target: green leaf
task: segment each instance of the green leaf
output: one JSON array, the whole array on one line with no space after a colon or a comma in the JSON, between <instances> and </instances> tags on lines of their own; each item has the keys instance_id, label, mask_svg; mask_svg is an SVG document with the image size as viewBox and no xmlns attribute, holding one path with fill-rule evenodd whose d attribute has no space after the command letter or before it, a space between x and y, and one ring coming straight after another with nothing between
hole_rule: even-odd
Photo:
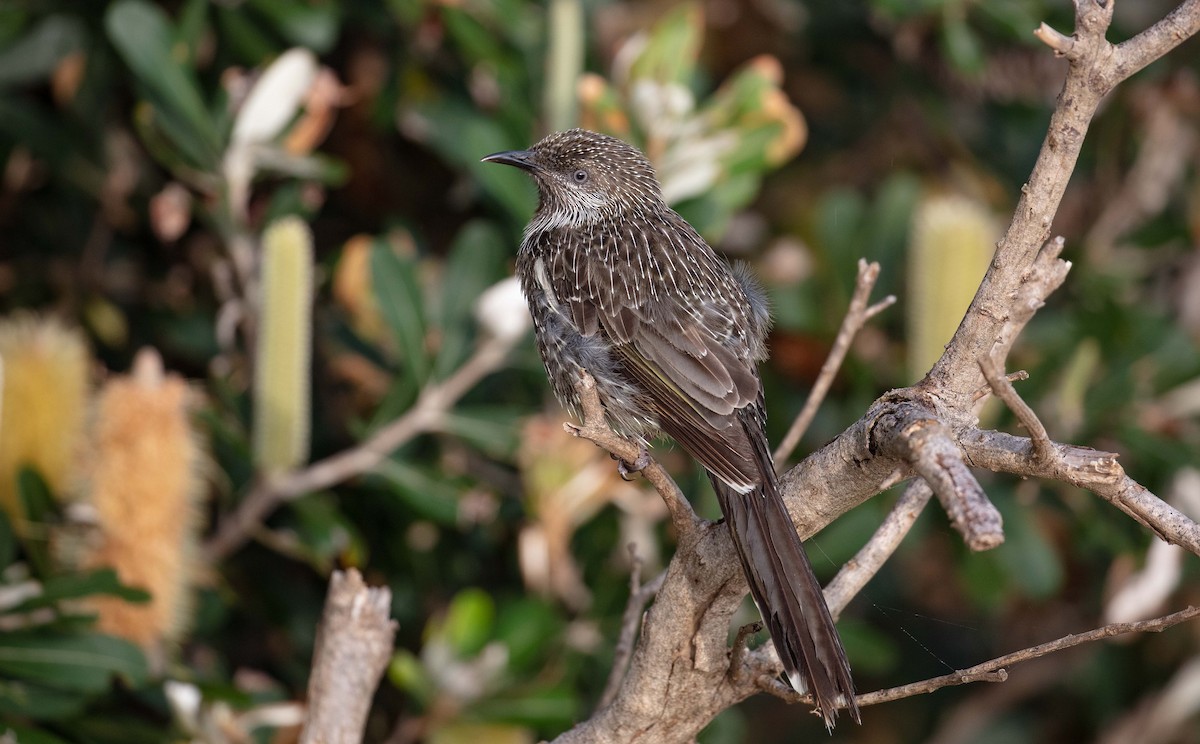
<instances>
[{"instance_id":1,"label":"green leaf","mask_svg":"<svg viewBox=\"0 0 1200 744\"><path fill-rule=\"evenodd\" d=\"M524 744L535 739L534 734L528 727L494 722L474 722L458 720L434 726L428 733L427 744L476 744L480 742L488 742L492 744Z\"/></svg>"},{"instance_id":2,"label":"green leaf","mask_svg":"<svg viewBox=\"0 0 1200 744\"><path fill-rule=\"evenodd\" d=\"M444 414L441 430L459 437L474 446L493 456L502 457L512 455L519 443L519 418L524 412L519 411L510 406L459 406L451 412Z\"/></svg>"},{"instance_id":3,"label":"green leaf","mask_svg":"<svg viewBox=\"0 0 1200 744\"><path fill-rule=\"evenodd\" d=\"M442 8L440 16L448 35L461 49L467 59L487 62L504 58L505 50L495 31L484 26L474 15L474 11L468 12L451 5L447 5Z\"/></svg>"},{"instance_id":4,"label":"green leaf","mask_svg":"<svg viewBox=\"0 0 1200 744\"><path fill-rule=\"evenodd\" d=\"M1041 5L1032 0L1009 0L1001 3L978 3L973 5L972 10L982 13L985 18L1004 29L1012 41L1032 46L1037 42L1028 30L1036 28L1043 18Z\"/></svg>"},{"instance_id":5,"label":"green leaf","mask_svg":"<svg viewBox=\"0 0 1200 744\"><path fill-rule=\"evenodd\" d=\"M354 432L359 436L365 436L369 433L390 422L395 418L408 410L414 402L419 391L419 383L409 375L400 374L395 377L380 403L372 414L364 432Z\"/></svg>"},{"instance_id":6,"label":"green leaf","mask_svg":"<svg viewBox=\"0 0 1200 744\"><path fill-rule=\"evenodd\" d=\"M151 595L144 590L124 585L112 568L101 568L88 572L54 576L44 580L41 594L19 605L19 609L26 610L52 605L64 599L73 599L95 595L109 595L118 597L126 601L140 603L149 601Z\"/></svg>"},{"instance_id":7,"label":"green leaf","mask_svg":"<svg viewBox=\"0 0 1200 744\"><path fill-rule=\"evenodd\" d=\"M39 729L5 723L0 726L0 734L11 734L16 742L23 744L69 744L66 740ZM34 718L51 717L37 714L26 710L25 715Z\"/></svg>"},{"instance_id":8,"label":"green leaf","mask_svg":"<svg viewBox=\"0 0 1200 744\"><path fill-rule=\"evenodd\" d=\"M83 48L85 36L85 31L79 19L68 15L52 15L45 18L35 27L14 43L0 51L0 87L22 85L39 82L49 78L61 60L69 54Z\"/></svg>"},{"instance_id":9,"label":"green leaf","mask_svg":"<svg viewBox=\"0 0 1200 744\"><path fill-rule=\"evenodd\" d=\"M414 107L413 113L428 123L429 143L447 162L469 171L490 198L500 204L516 223L525 224L536 207L536 191L531 178L514 168L479 162L480 157L499 151L528 146L529 142L515 143L500 123L478 115L473 108L455 101L437 101Z\"/></svg>"},{"instance_id":10,"label":"green leaf","mask_svg":"<svg viewBox=\"0 0 1200 744\"><path fill-rule=\"evenodd\" d=\"M17 142L57 170L70 174L70 180L99 184L103 183L103 174L99 168L84 159L76 149L63 147L61 143L78 140L79 136L66 122L60 111L54 111L29 99L23 100L16 96L0 96L0 134Z\"/></svg>"},{"instance_id":11,"label":"green leaf","mask_svg":"<svg viewBox=\"0 0 1200 744\"><path fill-rule=\"evenodd\" d=\"M428 377L429 359L425 342L426 323L424 317L423 304L416 273L415 261L401 258L384 243L376 242L372 247L370 259L372 286L384 319L396 339L406 373L419 385Z\"/></svg>"},{"instance_id":12,"label":"green leaf","mask_svg":"<svg viewBox=\"0 0 1200 744\"><path fill-rule=\"evenodd\" d=\"M356 525L339 510L337 499L327 491L307 495L291 503L289 511L297 520L293 528L298 538L296 548L301 556L322 573L329 573L339 557L353 556L358 563L365 563L369 547L358 533Z\"/></svg>"},{"instance_id":13,"label":"green leaf","mask_svg":"<svg viewBox=\"0 0 1200 744\"><path fill-rule=\"evenodd\" d=\"M456 237L446 262L437 323L440 333L440 341L435 367L435 375L442 378L461 365L471 350L474 337L472 312L475 301L484 290L503 277L506 259L512 252L503 235L494 223L477 220L467 223Z\"/></svg>"},{"instance_id":14,"label":"green leaf","mask_svg":"<svg viewBox=\"0 0 1200 744\"><path fill-rule=\"evenodd\" d=\"M495 616L495 605L490 595L481 589L469 588L457 593L452 601L441 628L442 634L460 658L471 658L480 652L491 637Z\"/></svg>"},{"instance_id":15,"label":"green leaf","mask_svg":"<svg viewBox=\"0 0 1200 744\"><path fill-rule=\"evenodd\" d=\"M921 193L921 184L917 177L907 172L899 172L888 177L880 186L872 202L871 217L864 228L865 235L856 256L880 262L884 270L874 292L876 298L898 289L898 281L903 272L899 270L903 263L903 255L907 245L912 214ZM839 277L852 284L856 273L846 277Z\"/></svg>"},{"instance_id":16,"label":"green leaf","mask_svg":"<svg viewBox=\"0 0 1200 744\"><path fill-rule=\"evenodd\" d=\"M857 270L856 266L858 258L862 255L862 231L869 209L863 197L856 190L837 188L829 191L822 199L818 208L817 239L823 257L829 262L835 276L852 286ZM848 290L844 297L824 298L825 302L837 307L843 307L849 296Z\"/></svg>"},{"instance_id":17,"label":"green leaf","mask_svg":"<svg viewBox=\"0 0 1200 744\"><path fill-rule=\"evenodd\" d=\"M186 47L186 60L188 64L194 64L206 34L209 30L208 15L209 0L185 0L180 11L175 35L176 41Z\"/></svg>"},{"instance_id":18,"label":"green leaf","mask_svg":"<svg viewBox=\"0 0 1200 744\"><path fill-rule=\"evenodd\" d=\"M39 719L61 719L77 715L87 703L87 698L75 692L56 689L43 685L8 679L1 679L0 684L0 715ZM27 741L38 741L34 739L26 739L23 733L16 739L23 744ZM3 733L4 724L0 724L0 733ZM47 741L58 741L53 738Z\"/></svg>"},{"instance_id":19,"label":"green leaf","mask_svg":"<svg viewBox=\"0 0 1200 744\"><path fill-rule=\"evenodd\" d=\"M220 39L228 46L231 53L246 64L257 66L279 52L277 41L265 32L239 7L226 7L218 4L215 8Z\"/></svg>"},{"instance_id":20,"label":"green leaf","mask_svg":"<svg viewBox=\"0 0 1200 744\"><path fill-rule=\"evenodd\" d=\"M426 673L419 659L406 649L399 649L393 656L387 671L389 681L399 689L407 692L421 701L428 701L436 692L436 688L433 682Z\"/></svg>"},{"instance_id":21,"label":"green leaf","mask_svg":"<svg viewBox=\"0 0 1200 744\"><path fill-rule=\"evenodd\" d=\"M199 85L192 71L181 63L174 51L175 36L170 20L160 8L143 0L120 0L109 7L105 17L105 28L111 41L124 61L148 92L155 105L169 123L169 133L176 144L189 146L203 160L196 164L209 168L216 166L221 148L221 141L201 95Z\"/></svg>"},{"instance_id":22,"label":"green leaf","mask_svg":"<svg viewBox=\"0 0 1200 744\"><path fill-rule=\"evenodd\" d=\"M1003 566L1012 582L1021 587L1028 596L1043 599L1051 597L1059 591L1064 579L1064 571L1059 557L1037 524L1038 511L1035 505L1017 504L1008 499L996 501L1004 521L1005 542L994 551L998 562Z\"/></svg>"},{"instance_id":23,"label":"green leaf","mask_svg":"<svg viewBox=\"0 0 1200 744\"><path fill-rule=\"evenodd\" d=\"M545 601L529 598L522 598L502 605L495 626L495 637L508 648L508 668L515 672L532 671L539 661L549 655L562 632L563 620Z\"/></svg>"},{"instance_id":24,"label":"green leaf","mask_svg":"<svg viewBox=\"0 0 1200 744\"><path fill-rule=\"evenodd\" d=\"M569 724L579 713L579 697L573 690L555 687L519 695L511 693L478 702L473 707L473 714L484 720L497 720L536 726L554 727Z\"/></svg>"},{"instance_id":25,"label":"green leaf","mask_svg":"<svg viewBox=\"0 0 1200 744\"><path fill-rule=\"evenodd\" d=\"M965 18L957 14L951 14L945 20L942 29L942 49L952 66L962 73L974 75L982 72L985 64L985 58L982 46L977 36L967 23Z\"/></svg>"},{"instance_id":26,"label":"green leaf","mask_svg":"<svg viewBox=\"0 0 1200 744\"><path fill-rule=\"evenodd\" d=\"M26 519L31 525L39 525L38 529L26 534L24 542L25 551L35 575L39 577L48 576L52 569L48 540L44 536L46 532L45 526L57 521L56 509L53 497L47 484L37 471L29 467L22 467L18 474L18 493Z\"/></svg>"},{"instance_id":27,"label":"green leaf","mask_svg":"<svg viewBox=\"0 0 1200 744\"><path fill-rule=\"evenodd\" d=\"M252 0L249 4L273 25L275 31L293 45L307 47L321 55L332 50L337 40L340 28L338 3L327 0L300 2L293 0Z\"/></svg>"},{"instance_id":28,"label":"green leaf","mask_svg":"<svg viewBox=\"0 0 1200 744\"><path fill-rule=\"evenodd\" d=\"M686 3L678 6L664 16L653 28L643 50L633 62L629 74L630 80L649 79L662 83L688 84L694 74L704 31L703 15L698 5L691 3Z\"/></svg>"},{"instance_id":29,"label":"green leaf","mask_svg":"<svg viewBox=\"0 0 1200 744\"><path fill-rule=\"evenodd\" d=\"M0 573L15 560L17 553L17 541L7 514L6 510L0 508Z\"/></svg>"},{"instance_id":30,"label":"green leaf","mask_svg":"<svg viewBox=\"0 0 1200 744\"><path fill-rule=\"evenodd\" d=\"M0 634L0 672L6 676L37 683L57 689L85 693L96 693L106 690L114 676L119 676L132 686L138 687L144 684L148 675L146 660L137 646L125 640L101 634L55 635L43 632L24 631Z\"/></svg>"},{"instance_id":31,"label":"green leaf","mask_svg":"<svg viewBox=\"0 0 1200 744\"><path fill-rule=\"evenodd\" d=\"M380 477L391 487L393 492L412 508L417 514L445 526L457 525L459 490L445 481L444 476L431 473L395 459L390 459L376 467L374 474Z\"/></svg>"},{"instance_id":32,"label":"green leaf","mask_svg":"<svg viewBox=\"0 0 1200 744\"><path fill-rule=\"evenodd\" d=\"M144 711L117 712L110 709L94 714L80 717L64 723L60 729L74 741L101 744L162 744L166 742L187 741L183 736L171 737L164 728L162 723L147 716ZM254 742L266 740L250 738ZM208 701L209 697L205 695L203 700Z\"/></svg>"},{"instance_id":33,"label":"green leaf","mask_svg":"<svg viewBox=\"0 0 1200 744\"><path fill-rule=\"evenodd\" d=\"M862 674L881 676L894 671L901 662L901 658L892 639L869 624L852 618L844 618L838 621L838 629L846 647L853 669Z\"/></svg>"}]
</instances>

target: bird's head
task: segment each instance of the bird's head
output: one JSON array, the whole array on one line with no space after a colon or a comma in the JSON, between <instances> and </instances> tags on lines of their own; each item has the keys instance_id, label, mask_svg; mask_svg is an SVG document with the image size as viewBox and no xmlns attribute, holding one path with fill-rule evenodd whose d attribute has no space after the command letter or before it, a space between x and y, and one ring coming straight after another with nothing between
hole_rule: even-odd
<instances>
[{"instance_id":1,"label":"bird's head","mask_svg":"<svg viewBox=\"0 0 1200 744\"><path fill-rule=\"evenodd\" d=\"M483 158L483 162L494 162L521 168L533 176L538 186L540 201L538 214L545 227L572 227L615 218L634 211L659 209L664 205L660 186L650 163L640 151L617 138L581 129L573 129L550 134L527 150L499 152Z\"/></svg>"}]
</instances>

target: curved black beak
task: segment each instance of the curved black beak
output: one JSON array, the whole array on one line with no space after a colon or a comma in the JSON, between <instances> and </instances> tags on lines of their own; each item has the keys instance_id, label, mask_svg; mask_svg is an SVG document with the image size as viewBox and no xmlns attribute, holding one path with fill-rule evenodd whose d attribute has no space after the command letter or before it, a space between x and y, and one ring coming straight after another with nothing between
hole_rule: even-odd
<instances>
[{"instance_id":1,"label":"curved black beak","mask_svg":"<svg viewBox=\"0 0 1200 744\"><path fill-rule=\"evenodd\" d=\"M482 158L480 162L485 162L498 163L512 166L526 170L531 170L535 167L532 161L533 153L526 150L514 150L495 153Z\"/></svg>"}]
</instances>

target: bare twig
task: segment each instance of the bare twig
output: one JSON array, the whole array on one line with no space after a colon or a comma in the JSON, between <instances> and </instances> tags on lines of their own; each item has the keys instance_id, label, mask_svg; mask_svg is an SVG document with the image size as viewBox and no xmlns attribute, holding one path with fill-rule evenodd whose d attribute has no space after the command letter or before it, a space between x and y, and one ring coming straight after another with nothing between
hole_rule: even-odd
<instances>
[{"instance_id":1,"label":"bare twig","mask_svg":"<svg viewBox=\"0 0 1200 744\"><path fill-rule=\"evenodd\" d=\"M584 420L582 425L567 423L563 426L568 433L587 439L625 462L632 463L648 455L639 445L618 435L608 426L605 412L592 376L584 371L576 387L580 400L580 407ZM692 538L701 521L678 486L662 466L652 458L648 458L647 464L638 471L656 489L666 505L681 542Z\"/></svg>"},{"instance_id":2,"label":"bare twig","mask_svg":"<svg viewBox=\"0 0 1200 744\"><path fill-rule=\"evenodd\" d=\"M1009 382L1023 381L1029 379L1028 371L1022 370L1017 371L1003 376ZM975 393L973 397L973 402L977 402L991 394L992 390L991 385L989 384L980 387Z\"/></svg>"},{"instance_id":3,"label":"bare twig","mask_svg":"<svg viewBox=\"0 0 1200 744\"><path fill-rule=\"evenodd\" d=\"M1081 634L1073 634L1045 643L1002 656L964 670L910 684L856 696L860 707L887 702L926 693L944 687L979 681L1004 681L1007 677L1007 667L1087 643L1130 633L1160 632L1165 629L1200 616L1200 607L1190 607L1165 616L1138 622L1109 624Z\"/></svg>"},{"instance_id":4,"label":"bare twig","mask_svg":"<svg viewBox=\"0 0 1200 744\"><path fill-rule=\"evenodd\" d=\"M221 520L216 533L204 546L209 562L217 562L237 549L258 530L271 512L281 504L307 493L326 488L372 470L392 452L416 436L439 429L445 413L480 380L501 366L515 339L488 336L465 363L448 378L424 388L412 408L358 445L316 462L303 469L272 478L258 480L234 511Z\"/></svg>"},{"instance_id":5,"label":"bare twig","mask_svg":"<svg viewBox=\"0 0 1200 744\"><path fill-rule=\"evenodd\" d=\"M1034 458L1044 459L1054 457L1052 443L1044 426L1033 410L1019 395L1012 384L1003 374L1002 370L990 356L984 356L979 359L980 368L996 396L1001 399L1016 416L1021 425L1029 432L1033 445Z\"/></svg>"},{"instance_id":6,"label":"bare twig","mask_svg":"<svg viewBox=\"0 0 1200 744\"><path fill-rule=\"evenodd\" d=\"M811 422L829 390L855 336L867 321L897 301L894 296L888 296L873 305L867 305L872 290L878 278L881 266L875 262L868 263L863 259L859 259L856 283L849 307L830 351L804 405L773 455L776 467L780 468L798 444Z\"/></svg>"},{"instance_id":7,"label":"bare twig","mask_svg":"<svg viewBox=\"0 0 1200 744\"><path fill-rule=\"evenodd\" d=\"M743 681L745 661L748 649L749 637L761 631L764 627L762 621L757 621L740 626L730 649L730 656L729 673L731 681L736 685Z\"/></svg>"},{"instance_id":8,"label":"bare twig","mask_svg":"<svg viewBox=\"0 0 1200 744\"><path fill-rule=\"evenodd\" d=\"M960 437L959 443L972 465L990 470L1061 481L1089 490L1108 501L1167 542L1180 546L1200 556L1200 525L1127 476L1117 461L1116 455L1078 446L1052 443L1053 456L1048 458L1034 458L1032 440L999 432L977 430Z\"/></svg>"},{"instance_id":9,"label":"bare twig","mask_svg":"<svg viewBox=\"0 0 1200 744\"><path fill-rule=\"evenodd\" d=\"M615 696L625 675L633 649L634 642L645 606L658 591L666 576L665 572L661 573L645 585L640 584L642 562L634 550L634 546L630 544L629 548L632 561L630 580L630 594L622 617L621 628L615 649L613 665L604 690L597 704L597 709L607 706Z\"/></svg>"},{"instance_id":10,"label":"bare twig","mask_svg":"<svg viewBox=\"0 0 1200 744\"><path fill-rule=\"evenodd\" d=\"M351 569L347 572L335 571L330 580L330 587L318 632L311 675L308 687L308 716L300 738L301 744L356 744L362 740L363 732L374 691L391 657L397 624L389 618L391 592L385 587L368 589L358 571Z\"/></svg>"},{"instance_id":11,"label":"bare twig","mask_svg":"<svg viewBox=\"0 0 1200 744\"><path fill-rule=\"evenodd\" d=\"M1034 32L1035 37L1053 49L1058 56L1064 56L1070 53L1074 45L1074 39L1064 35L1043 22Z\"/></svg>"},{"instance_id":12,"label":"bare twig","mask_svg":"<svg viewBox=\"0 0 1200 744\"><path fill-rule=\"evenodd\" d=\"M1065 240L1060 236L1045 242L1035 255L1031 264L1021 272L1017 285L1005 308L1006 315L995 339L987 354L1002 366L1017 338L1036 313L1043 307L1048 297L1063 284L1072 266L1070 262L1062 260L1060 256L1065 246Z\"/></svg>"},{"instance_id":13,"label":"bare twig","mask_svg":"<svg viewBox=\"0 0 1200 744\"><path fill-rule=\"evenodd\" d=\"M924 480L916 479L908 486L884 521L859 552L845 564L825 589L824 594L831 613L835 619L876 573L899 546L932 496L932 491Z\"/></svg>"}]
</instances>

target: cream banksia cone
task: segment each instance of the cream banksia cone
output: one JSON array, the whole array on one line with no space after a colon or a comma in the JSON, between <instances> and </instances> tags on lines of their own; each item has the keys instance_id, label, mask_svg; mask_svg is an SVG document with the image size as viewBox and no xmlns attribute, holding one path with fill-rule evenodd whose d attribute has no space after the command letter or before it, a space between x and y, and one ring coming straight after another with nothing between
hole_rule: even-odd
<instances>
[{"instance_id":1,"label":"cream banksia cone","mask_svg":"<svg viewBox=\"0 0 1200 744\"><path fill-rule=\"evenodd\" d=\"M913 217L908 259L907 325L909 374L913 380L921 378L939 357L950 340L969 305L993 255L999 232L993 216L983 203L961 195L932 195L924 198L918 205Z\"/></svg>"},{"instance_id":2,"label":"cream banksia cone","mask_svg":"<svg viewBox=\"0 0 1200 744\"><path fill-rule=\"evenodd\" d=\"M164 374L160 356L150 349L139 352L131 375L114 377L103 386L97 401L93 429L89 479L82 499L91 506L100 537L84 562L89 567L111 566L124 584L149 591L151 598L147 604L135 604L109 597L94 599L99 630L128 639L152 651L178 638L185 629L196 571L196 542L200 524L201 466L205 458L189 417L192 393L182 377Z\"/></svg>"},{"instance_id":3,"label":"cream banksia cone","mask_svg":"<svg viewBox=\"0 0 1200 744\"><path fill-rule=\"evenodd\" d=\"M77 473L75 467L87 409L89 355L82 334L54 320L22 315L0 321L0 495L0 508L4 508L20 532L25 532L24 515L17 488L17 478L21 467L30 466L37 470L55 494L61 495L69 489Z\"/></svg>"},{"instance_id":4,"label":"cream banksia cone","mask_svg":"<svg viewBox=\"0 0 1200 744\"><path fill-rule=\"evenodd\" d=\"M285 217L271 224L264 233L262 244L260 325L258 331L254 391L253 447L255 464L270 473L294 468L308 458L310 404L311 324L313 288L313 254L312 237L307 225L297 217Z\"/></svg>"}]
</instances>

